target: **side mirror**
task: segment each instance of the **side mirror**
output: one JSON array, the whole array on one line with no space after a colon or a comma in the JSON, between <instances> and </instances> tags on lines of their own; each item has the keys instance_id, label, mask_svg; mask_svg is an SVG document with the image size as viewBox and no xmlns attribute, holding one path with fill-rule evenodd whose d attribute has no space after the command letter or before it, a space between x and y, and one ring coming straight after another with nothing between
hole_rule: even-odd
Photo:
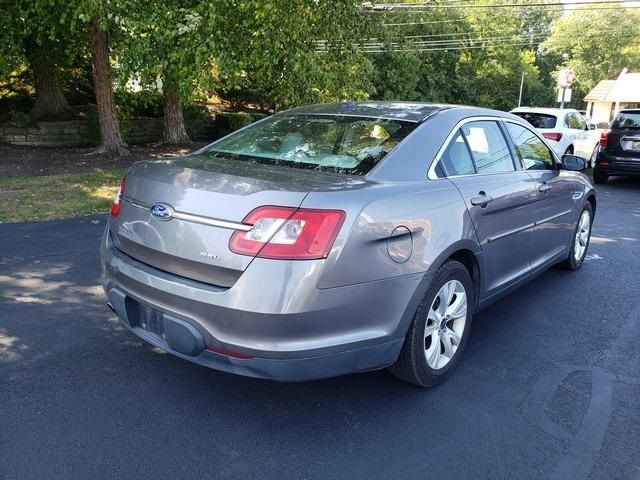
<instances>
[{"instance_id":1,"label":"side mirror","mask_svg":"<svg viewBox=\"0 0 640 480\"><path fill-rule=\"evenodd\" d=\"M591 123L589 123L588 126L588 130L594 130L598 127L595 124Z\"/></svg>"},{"instance_id":2,"label":"side mirror","mask_svg":"<svg viewBox=\"0 0 640 480\"><path fill-rule=\"evenodd\" d=\"M562 155L562 166L565 170L572 171L584 171L587 167L587 162L584 158L574 155L568 154Z\"/></svg>"}]
</instances>

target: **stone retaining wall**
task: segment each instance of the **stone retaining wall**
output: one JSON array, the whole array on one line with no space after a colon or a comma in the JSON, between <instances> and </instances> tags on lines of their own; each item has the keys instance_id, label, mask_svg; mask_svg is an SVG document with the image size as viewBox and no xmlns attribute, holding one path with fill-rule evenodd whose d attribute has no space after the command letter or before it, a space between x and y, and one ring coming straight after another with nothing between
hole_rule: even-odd
<instances>
[{"instance_id":1,"label":"stone retaining wall","mask_svg":"<svg viewBox=\"0 0 640 480\"><path fill-rule=\"evenodd\" d=\"M74 121L50 122L38 122L35 126L23 127L12 127L6 126L0 127L0 141L16 145L55 147L74 146L85 146L90 144L88 133L88 129L87 122L82 120Z\"/></svg>"},{"instance_id":2,"label":"stone retaining wall","mask_svg":"<svg viewBox=\"0 0 640 480\"><path fill-rule=\"evenodd\" d=\"M44 147L75 147L96 145L95 135L90 133L90 120L74 120L72 121L46 122L38 122L34 125L24 127L0 126L0 142L18 145ZM149 143L159 141L162 135L163 123L163 118L131 118L127 120L123 134L125 141L131 144ZM93 128L99 132L99 128L96 124Z\"/></svg>"},{"instance_id":3,"label":"stone retaining wall","mask_svg":"<svg viewBox=\"0 0 640 480\"><path fill-rule=\"evenodd\" d=\"M100 137L97 117L79 120L52 122L39 122L31 126L22 127L4 126L0 125L0 142L16 145L21 145L41 147L73 147L97 145ZM221 113L214 118L185 119L188 132L193 140L210 142L265 116L264 114L234 113ZM130 144L136 144L156 142L162 139L163 125L163 118L151 118L138 117L125 119L121 126L125 141Z\"/></svg>"}]
</instances>

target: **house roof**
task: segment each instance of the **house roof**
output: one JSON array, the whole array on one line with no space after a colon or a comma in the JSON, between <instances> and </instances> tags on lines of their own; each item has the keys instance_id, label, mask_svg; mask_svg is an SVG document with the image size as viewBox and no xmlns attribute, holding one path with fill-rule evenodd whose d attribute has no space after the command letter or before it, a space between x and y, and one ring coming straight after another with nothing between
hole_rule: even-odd
<instances>
[{"instance_id":1,"label":"house roof","mask_svg":"<svg viewBox=\"0 0 640 480\"><path fill-rule=\"evenodd\" d=\"M607 101L617 102L634 103L640 102L640 73L626 73L618 78L607 96Z\"/></svg>"},{"instance_id":2,"label":"house roof","mask_svg":"<svg viewBox=\"0 0 640 480\"><path fill-rule=\"evenodd\" d=\"M616 80L602 80L584 97L584 101L618 102L631 103L640 103L640 73L629 73L625 67Z\"/></svg>"},{"instance_id":3,"label":"house roof","mask_svg":"<svg viewBox=\"0 0 640 480\"><path fill-rule=\"evenodd\" d=\"M613 86L616 82L616 80L602 80L584 97L584 101L606 101L607 97Z\"/></svg>"}]
</instances>

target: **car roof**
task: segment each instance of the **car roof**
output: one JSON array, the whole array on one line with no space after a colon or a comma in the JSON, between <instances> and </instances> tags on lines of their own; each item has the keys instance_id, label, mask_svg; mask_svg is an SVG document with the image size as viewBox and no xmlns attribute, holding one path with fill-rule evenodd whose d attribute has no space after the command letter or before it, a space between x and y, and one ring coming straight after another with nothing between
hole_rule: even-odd
<instances>
[{"instance_id":1,"label":"car roof","mask_svg":"<svg viewBox=\"0 0 640 480\"><path fill-rule=\"evenodd\" d=\"M285 112L289 114L337 115L380 118L384 118L414 122L422 122L427 118L440 111L456 108L469 108L464 106L454 105L422 103L408 102L388 102L367 101L363 102L346 102L317 104L293 108Z\"/></svg>"},{"instance_id":2,"label":"car roof","mask_svg":"<svg viewBox=\"0 0 640 480\"><path fill-rule=\"evenodd\" d=\"M549 108L527 107L519 107L512 110L511 109L511 113L529 113L527 112L535 113L539 113L552 115L557 116L562 114L571 113L579 113L576 109L571 109Z\"/></svg>"}]
</instances>

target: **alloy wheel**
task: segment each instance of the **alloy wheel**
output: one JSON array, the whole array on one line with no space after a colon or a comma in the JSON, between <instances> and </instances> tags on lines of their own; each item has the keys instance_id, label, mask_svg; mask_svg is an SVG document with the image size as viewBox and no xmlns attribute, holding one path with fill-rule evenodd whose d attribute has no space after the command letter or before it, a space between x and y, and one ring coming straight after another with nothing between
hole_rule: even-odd
<instances>
[{"instance_id":1,"label":"alloy wheel","mask_svg":"<svg viewBox=\"0 0 640 480\"><path fill-rule=\"evenodd\" d=\"M591 224L591 217L589 211L585 209L581 216L576 229L574 244L574 256L575 260L580 261L585 253L589 239Z\"/></svg>"},{"instance_id":2,"label":"alloy wheel","mask_svg":"<svg viewBox=\"0 0 640 480\"><path fill-rule=\"evenodd\" d=\"M464 331L467 315L467 295L463 284L457 280L450 280L441 287L431 305L428 314L424 332L424 352L427 363L433 370L438 370L446 366L452 359L461 342L461 338Z\"/></svg>"}]
</instances>

